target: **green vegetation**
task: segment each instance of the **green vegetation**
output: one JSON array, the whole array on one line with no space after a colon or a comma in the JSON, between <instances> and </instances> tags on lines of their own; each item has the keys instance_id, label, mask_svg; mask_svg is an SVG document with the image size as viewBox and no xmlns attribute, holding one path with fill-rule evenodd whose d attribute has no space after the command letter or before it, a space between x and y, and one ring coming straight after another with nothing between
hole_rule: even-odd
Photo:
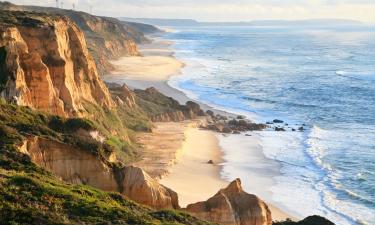
<instances>
[{"instance_id":1,"label":"green vegetation","mask_svg":"<svg viewBox=\"0 0 375 225\"><path fill-rule=\"evenodd\" d=\"M56 19L60 17L59 16L46 14L44 13L29 12L25 11L10 11L0 10L0 24L2 24L6 26L15 25L25 26L32 27L36 27L45 25L50 24Z\"/></svg>"},{"instance_id":2,"label":"green vegetation","mask_svg":"<svg viewBox=\"0 0 375 225\"><path fill-rule=\"evenodd\" d=\"M106 138L105 144L113 149L118 157L118 159L125 163L136 160L139 156L136 150L139 147L135 141L135 133L139 131L150 131L152 125L147 117L136 109L131 109L124 107L117 107L116 109L110 110L94 105L90 103L86 103L85 108L92 119L92 123L100 133L104 134Z\"/></svg>"},{"instance_id":3,"label":"green vegetation","mask_svg":"<svg viewBox=\"0 0 375 225\"><path fill-rule=\"evenodd\" d=\"M63 142L78 147L78 149L89 150L100 158L104 150L110 150L115 147L122 147L123 142L115 139L108 139L108 145L95 142L94 140L80 139L79 135L71 135L81 129L90 131L97 128L95 123L85 119L68 119L47 115L29 108L6 104L0 101L0 212L1 224L161 224L177 225L182 224L208 224L183 213L175 211L166 211L156 212L146 207L141 206L116 193L108 193L87 186L66 184L32 162L28 156L18 151L17 146L20 146L24 139L31 136L37 136Z\"/></svg>"},{"instance_id":4,"label":"green vegetation","mask_svg":"<svg viewBox=\"0 0 375 225\"><path fill-rule=\"evenodd\" d=\"M94 123L86 119L74 118L67 119L49 115L41 112L35 111L27 107L21 107L14 105L4 103L0 103L0 136L2 137L0 141L0 147L12 148L15 144L19 145L24 138L32 136L36 136L60 142L74 146L98 156L105 157L109 154L114 151L113 147L105 143L102 143L94 139L90 139L77 134L78 130L92 131L97 129L94 124Z\"/></svg>"},{"instance_id":5,"label":"green vegetation","mask_svg":"<svg viewBox=\"0 0 375 225\"><path fill-rule=\"evenodd\" d=\"M189 101L184 105L182 105L176 100L161 93L154 88L149 88L145 90L133 90L136 95L137 105L139 105L142 110L147 116L151 118L165 113L174 112L182 112L187 120L192 116L204 116L205 114L201 109L199 105L196 103Z\"/></svg>"}]
</instances>

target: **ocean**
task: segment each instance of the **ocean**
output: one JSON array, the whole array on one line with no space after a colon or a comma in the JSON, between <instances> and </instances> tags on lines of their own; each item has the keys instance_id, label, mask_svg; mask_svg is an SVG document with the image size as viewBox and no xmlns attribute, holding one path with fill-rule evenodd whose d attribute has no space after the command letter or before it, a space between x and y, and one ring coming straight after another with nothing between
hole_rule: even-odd
<instances>
[{"instance_id":1,"label":"ocean","mask_svg":"<svg viewBox=\"0 0 375 225\"><path fill-rule=\"evenodd\" d=\"M260 139L260 145L265 156L279 165L279 173L273 178L274 182L267 188L272 194L272 199L266 199L284 207L295 216L302 217L317 214L327 217L339 225L356 224L375 224L375 27L318 28L288 27L231 27L203 26L201 27L170 27L173 31L163 35L162 38L173 41L175 56L186 64L180 76L173 77L169 83L193 98L216 108L245 115L257 122L266 122L279 119L284 121L285 132L277 132L269 130L256 132ZM245 144L236 146L237 150L225 149L225 143L221 143L227 160L223 165L223 176L229 180L238 176L246 181L251 168L246 159L246 151L250 151ZM237 136L246 143L246 135ZM305 128L303 132L297 131L303 124Z\"/></svg>"}]
</instances>

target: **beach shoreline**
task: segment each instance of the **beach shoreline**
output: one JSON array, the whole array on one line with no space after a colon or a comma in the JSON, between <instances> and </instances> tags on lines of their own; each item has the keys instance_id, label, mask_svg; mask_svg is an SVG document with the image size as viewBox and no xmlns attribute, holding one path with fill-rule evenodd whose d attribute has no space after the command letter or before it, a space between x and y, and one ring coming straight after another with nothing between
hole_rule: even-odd
<instances>
[{"instance_id":1,"label":"beach shoreline","mask_svg":"<svg viewBox=\"0 0 375 225\"><path fill-rule=\"evenodd\" d=\"M176 123L171 126L177 126L184 127L183 135L176 139L174 145L174 156L173 150L169 149L166 157L162 156L157 160L154 157L149 164L140 162L136 163L135 165L145 168L147 172L153 174L152 169L159 171L153 175L163 184L176 191L179 194L180 204L183 208L188 204L206 200L228 185L230 181L223 178L222 170L222 166L225 161L225 153L219 143L220 139L219 134L209 131L200 130L197 126L180 123ZM155 45L149 44L141 48L142 57L133 58L135 57L125 57L113 62L117 69L115 72L104 77L106 82L125 83L130 87L134 89L142 89L154 87L162 93L175 99L183 104L191 99L181 91L174 88L168 84L168 80L173 76L179 76L184 65L183 63L177 63L178 60L173 56L172 50L168 49L169 44L159 40ZM275 205L266 201L270 208L275 221L285 220L287 218L295 219L295 216L285 212ZM258 190L265 189L260 185L270 185L270 179L263 179L258 176L254 176L255 181L254 184ZM212 110L216 113L235 116L234 114L220 110L214 109L213 107L200 103L204 110ZM259 148L252 152L257 156L253 158L258 160L262 157L266 159ZM151 137L146 135L142 144L146 146L152 144ZM158 161L157 169L149 167L154 167L155 161ZM146 150L143 154L150 158ZM160 172L160 167L165 167L165 169ZM254 142L258 141L253 135ZM207 162L212 159L213 164ZM261 198L265 197L261 195L257 196ZM166 69L170 63L170 68ZM180 148L175 146L180 144ZM155 69L152 68L154 63ZM150 148L155 149L155 146ZM251 190L245 190L251 192Z\"/></svg>"}]
</instances>

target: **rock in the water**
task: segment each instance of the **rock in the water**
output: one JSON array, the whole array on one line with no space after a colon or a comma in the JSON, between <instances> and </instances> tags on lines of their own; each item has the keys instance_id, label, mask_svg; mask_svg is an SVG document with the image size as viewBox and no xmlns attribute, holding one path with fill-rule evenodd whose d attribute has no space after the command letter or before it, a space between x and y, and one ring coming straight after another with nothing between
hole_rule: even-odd
<instances>
[{"instance_id":1,"label":"rock in the water","mask_svg":"<svg viewBox=\"0 0 375 225\"><path fill-rule=\"evenodd\" d=\"M299 127L298 130L300 131L304 131L304 127Z\"/></svg>"},{"instance_id":2,"label":"rock in the water","mask_svg":"<svg viewBox=\"0 0 375 225\"><path fill-rule=\"evenodd\" d=\"M283 128L277 127L275 127L275 131L280 131L278 132L283 131L287 131Z\"/></svg>"},{"instance_id":3,"label":"rock in the water","mask_svg":"<svg viewBox=\"0 0 375 225\"><path fill-rule=\"evenodd\" d=\"M267 205L261 200L257 196L249 194L243 191L240 179L235 179L227 188L220 190L217 194L206 201L188 205L185 210L189 213L201 219L225 225L272 225L272 220L271 213Z\"/></svg>"},{"instance_id":4,"label":"rock in the water","mask_svg":"<svg viewBox=\"0 0 375 225\"><path fill-rule=\"evenodd\" d=\"M315 216L310 216L298 222L293 222L295 221L288 220L280 222L274 222L273 225L335 225L334 223L320 216L313 215Z\"/></svg>"},{"instance_id":5,"label":"rock in the water","mask_svg":"<svg viewBox=\"0 0 375 225\"><path fill-rule=\"evenodd\" d=\"M284 123L284 121L278 119L276 119L272 121L274 122L272 123Z\"/></svg>"}]
</instances>

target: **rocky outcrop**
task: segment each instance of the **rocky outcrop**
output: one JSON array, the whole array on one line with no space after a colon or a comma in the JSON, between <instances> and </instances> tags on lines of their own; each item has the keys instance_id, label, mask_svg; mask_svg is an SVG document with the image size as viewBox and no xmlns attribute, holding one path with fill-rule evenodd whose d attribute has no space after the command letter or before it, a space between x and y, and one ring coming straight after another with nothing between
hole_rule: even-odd
<instances>
[{"instance_id":1,"label":"rocky outcrop","mask_svg":"<svg viewBox=\"0 0 375 225\"><path fill-rule=\"evenodd\" d=\"M135 89L134 92L137 98L137 103L141 108L149 117L153 122L179 122L185 120L194 119L200 116L205 116L205 114L198 104L188 100L184 106L174 99L166 96L161 93L153 87L151 87L144 90Z\"/></svg>"},{"instance_id":2,"label":"rocky outcrop","mask_svg":"<svg viewBox=\"0 0 375 225\"><path fill-rule=\"evenodd\" d=\"M219 191L216 195L204 202L200 202L193 204L187 206L186 211L191 214L201 219L225 225L272 225L272 220L271 213L267 205L255 195L248 194L244 192L241 186L241 181L238 179L231 183L228 187Z\"/></svg>"},{"instance_id":3,"label":"rocky outcrop","mask_svg":"<svg viewBox=\"0 0 375 225\"><path fill-rule=\"evenodd\" d=\"M117 96L120 100L119 102L121 105L124 104L129 108L135 108L137 104L135 100L135 95L129 88L129 87L125 85L127 84L123 84L118 90Z\"/></svg>"},{"instance_id":4,"label":"rocky outcrop","mask_svg":"<svg viewBox=\"0 0 375 225\"><path fill-rule=\"evenodd\" d=\"M107 160L101 159L90 153L62 143L41 138L35 137L29 139L20 147L20 151L30 156L31 160L38 165L50 171L63 180L73 184L85 184L107 191L116 191L139 203L150 206L155 209L175 209L179 208L177 194L170 189L160 184L139 168L133 167L121 167L109 162L111 155L107 156Z\"/></svg>"},{"instance_id":5,"label":"rocky outcrop","mask_svg":"<svg viewBox=\"0 0 375 225\"><path fill-rule=\"evenodd\" d=\"M309 216L302 220L297 222L290 220L288 220L280 222L274 222L273 225L335 225L334 223L325 218L320 216L315 215L313 216Z\"/></svg>"},{"instance_id":6,"label":"rocky outcrop","mask_svg":"<svg viewBox=\"0 0 375 225\"><path fill-rule=\"evenodd\" d=\"M178 198L177 193L170 189L160 184L154 179L149 176L146 172L141 169L136 167L131 166L115 170L115 176L119 184L119 191L133 200L139 203L150 206L155 209L179 209Z\"/></svg>"},{"instance_id":7,"label":"rocky outcrop","mask_svg":"<svg viewBox=\"0 0 375 225\"><path fill-rule=\"evenodd\" d=\"M151 121L156 122L180 122L186 120L186 118L183 112L181 111L169 111L171 112L166 112L155 115L151 115L150 117Z\"/></svg>"},{"instance_id":8,"label":"rocky outcrop","mask_svg":"<svg viewBox=\"0 0 375 225\"><path fill-rule=\"evenodd\" d=\"M20 105L29 106L50 113L62 116L85 116L85 109L82 103L86 102L106 108L110 108L114 106L111 96L98 74L95 63L87 50L86 42L83 34L77 26L69 19L65 17L34 13L0 11L0 47L5 54L5 59L0 66L4 73L3 87L0 91L2 97L9 101L13 101Z\"/></svg>"},{"instance_id":9,"label":"rocky outcrop","mask_svg":"<svg viewBox=\"0 0 375 225\"><path fill-rule=\"evenodd\" d=\"M266 124L262 124L254 123L240 116L239 119L228 119L227 117L219 115L214 115L212 111L208 111L206 114L210 116L208 120L200 125L200 128L228 134L240 134L241 132L252 131L256 131L265 129L268 127Z\"/></svg>"}]
</instances>

